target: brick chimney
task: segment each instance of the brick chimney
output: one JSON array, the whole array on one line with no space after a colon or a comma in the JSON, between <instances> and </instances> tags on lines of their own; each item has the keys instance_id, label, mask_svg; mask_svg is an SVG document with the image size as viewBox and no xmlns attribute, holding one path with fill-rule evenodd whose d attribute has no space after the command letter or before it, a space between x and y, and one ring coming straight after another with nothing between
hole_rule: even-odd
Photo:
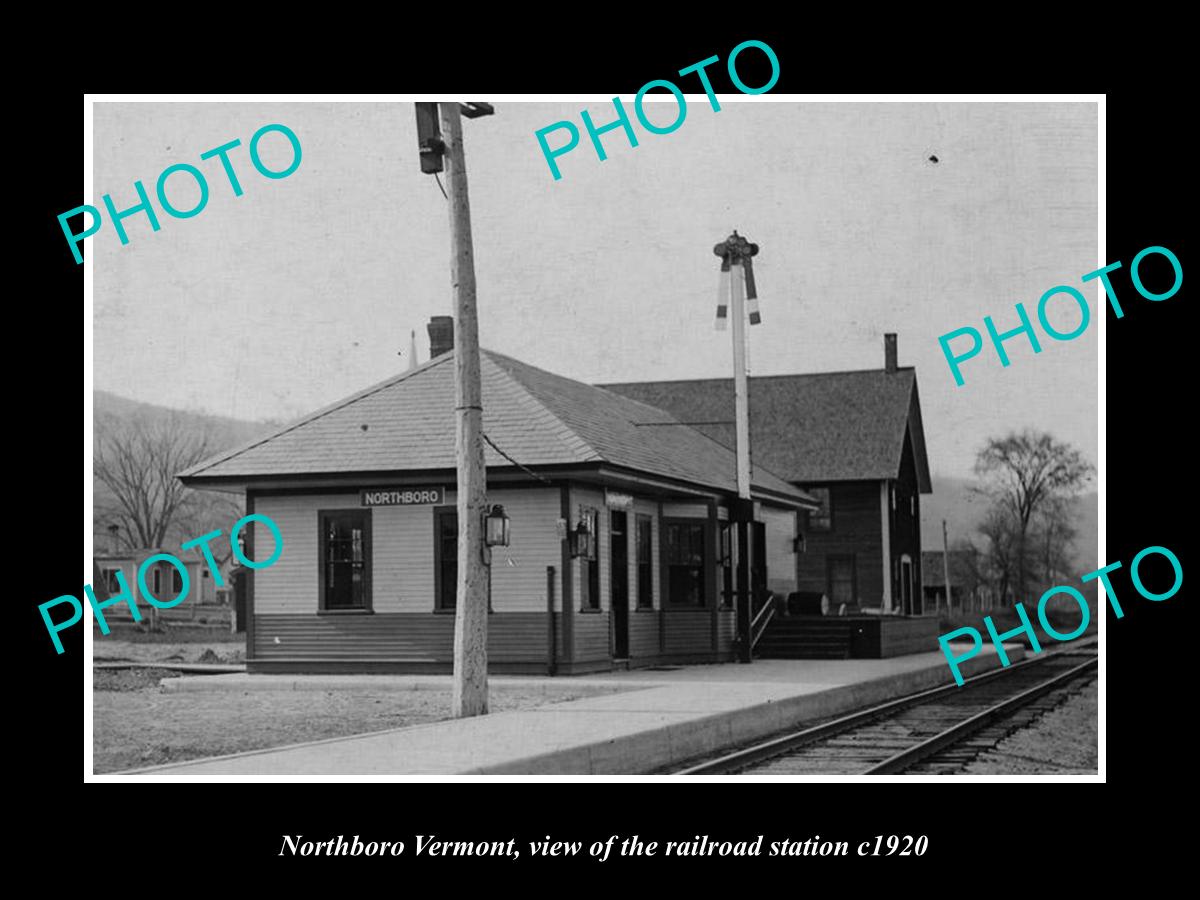
<instances>
[{"instance_id":1,"label":"brick chimney","mask_svg":"<svg viewBox=\"0 0 1200 900\"><path fill-rule=\"evenodd\" d=\"M889 373L895 373L897 370L897 333L885 333L885 371Z\"/></svg>"},{"instance_id":2,"label":"brick chimney","mask_svg":"<svg viewBox=\"0 0 1200 900\"><path fill-rule=\"evenodd\" d=\"M427 327L430 340L430 355L431 359L450 352L454 349L454 324L452 316L433 316Z\"/></svg>"}]
</instances>

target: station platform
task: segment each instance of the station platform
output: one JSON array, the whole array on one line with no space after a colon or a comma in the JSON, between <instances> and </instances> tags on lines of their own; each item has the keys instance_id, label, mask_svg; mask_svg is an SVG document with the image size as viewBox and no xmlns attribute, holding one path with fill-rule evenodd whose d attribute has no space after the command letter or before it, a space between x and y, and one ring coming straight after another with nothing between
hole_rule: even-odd
<instances>
[{"instance_id":1,"label":"station platform","mask_svg":"<svg viewBox=\"0 0 1200 900\"><path fill-rule=\"evenodd\" d=\"M810 720L842 713L954 681L951 671L940 651L882 659L828 660L758 660L751 664L697 665L662 671L638 670L567 679L492 677L492 683L543 685L548 703L539 707L116 773L104 779L171 780L285 780L296 776L373 777L395 776L644 774L770 735ZM252 675L239 673L164 680L166 690L262 690L447 689L449 676ZM999 658L989 645L961 667L967 677L1000 666ZM581 699L554 703L554 693L566 685L590 692ZM1011 661L1024 656L1019 645L1006 645Z\"/></svg>"}]
</instances>

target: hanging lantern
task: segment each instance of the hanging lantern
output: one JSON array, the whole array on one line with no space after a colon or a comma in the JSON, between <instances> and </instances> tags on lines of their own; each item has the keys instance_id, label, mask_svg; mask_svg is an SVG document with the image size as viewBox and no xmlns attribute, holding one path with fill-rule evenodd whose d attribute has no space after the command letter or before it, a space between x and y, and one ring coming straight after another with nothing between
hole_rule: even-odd
<instances>
[{"instance_id":1,"label":"hanging lantern","mask_svg":"<svg viewBox=\"0 0 1200 900\"><path fill-rule=\"evenodd\" d=\"M510 520L505 513L502 505L494 504L485 518L485 543L487 547L504 546L509 546L510 540Z\"/></svg>"},{"instance_id":2,"label":"hanging lantern","mask_svg":"<svg viewBox=\"0 0 1200 900\"><path fill-rule=\"evenodd\" d=\"M594 553L592 536L587 516L581 516L577 526L570 531L570 553L573 558L594 559Z\"/></svg>"}]
</instances>

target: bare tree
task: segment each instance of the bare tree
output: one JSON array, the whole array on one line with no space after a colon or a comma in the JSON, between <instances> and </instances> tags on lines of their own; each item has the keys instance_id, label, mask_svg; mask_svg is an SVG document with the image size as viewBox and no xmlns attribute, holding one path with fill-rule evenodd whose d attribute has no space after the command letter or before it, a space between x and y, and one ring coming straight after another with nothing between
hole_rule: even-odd
<instances>
[{"instance_id":1,"label":"bare tree","mask_svg":"<svg viewBox=\"0 0 1200 900\"><path fill-rule=\"evenodd\" d=\"M977 602L980 586L987 584L986 559L972 540L960 538L956 540L950 551L950 567L953 584L962 590L964 601Z\"/></svg>"},{"instance_id":2,"label":"bare tree","mask_svg":"<svg viewBox=\"0 0 1200 900\"><path fill-rule=\"evenodd\" d=\"M1054 439L1049 433L1027 431L989 440L977 457L975 471L984 481L977 491L991 498L995 515L990 515L981 530L996 551L1004 544L1009 545L1003 581L1006 590L1009 586L1018 597L1024 597L1032 564L1030 532L1036 517L1057 515L1052 511L1067 498L1075 496L1087 483L1094 470L1077 449ZM1007 526L1011 528L1011 539L1005 538L1000 531ZM1062 540L1062 529L1055 532L1055 540Z\"/></svg>"},{"instance_id":3,"label":"bare tree","mask_svg":"<svg viewBox=\"0 0 1200 900\"><path fill-rule=\"evenodd\" d=\"M1073 525L1068 500L1062 497L1055 497L1036 515L1031 525L1030 543L1036 547L1036 562L1038 579L1043 587L1061 583L1065 580L1073 580L1076 576L1071 574L1073 563L1072 547L1078 530Z\"/></svg>"},{"instance_id":4,"label":"bare tree","mask_svg":"<svg viewBox=\"0 0 1200 900\"><path fill-rule=\"evenodd\" d=\"M119 419L111 415L97 418L95 432L94 474L110 495L104 498L97 492L96 519L115 526L127 548L161 548L174 522L194 513L198 504L196 493L184 487L175 475L213 453L208 433L189 432L180 416L170 416L152 419L141 417Z\"/></svg>"},{"instance_id":5,"label":"bare tree","mask_svg":"<svg viewBox=\"0 0 1200 900\"><path fill-rule=\"evenodd\" d=\"M186 489L187 497L176 516L176 528L190 539L220 529L223 534L208 543L218 570L223 568L232 555L232 546L230 542L230 535L232 524L244 514L244 502L242 496L219 491Z\"/></svg>"},{"instance_id":6,"label":"bare tree","mask_svg":"<svg viewBox=\"0 0 1200 900\"><path fill-rule=\"evenodd\" d=\"M1012 515L1003 507L993 506L986 515L978 530L983 540L983 547L980 556L981 580L991 586L999 603L1007 603L1012 590L1016 566L1016 529Z\"/></svg>"}]
</instances>

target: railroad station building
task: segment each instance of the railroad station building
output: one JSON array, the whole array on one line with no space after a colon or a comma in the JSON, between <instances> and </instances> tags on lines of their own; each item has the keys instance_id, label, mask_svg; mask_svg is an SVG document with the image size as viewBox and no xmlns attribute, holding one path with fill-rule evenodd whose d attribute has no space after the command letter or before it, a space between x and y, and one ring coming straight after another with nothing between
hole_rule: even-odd
<instances>
[{"instance_id":1,"label":"railroad station building","mask_svg":"<svg viewBox=\"0 0 1200 900\"><path fill-rule=\"evenodd\" d=\"M488 655L491 671L564 674L660 664L729 661L735 653L734 567L737 562L730 511L738 507L733 449L657 407L484 350L481 355L488 504L501 506L510 523L510 544L492 548ZM249 574L247 661L250 672L448 672L452 669L457 553L453 342L444 322L429 329L436 341L430 361L303 418L260 440L217 455L179 475L187 486L245 493L247 513L267 514L281 530L284 548L275 564ZM798 589L803 517L819 507L810 494L756 462L751 477L756 551L750 565L758 581L785 595ZM246 533L247 555L261 559L274 553L271 531L255 523Z\"/></svg>"}]
</instances>

